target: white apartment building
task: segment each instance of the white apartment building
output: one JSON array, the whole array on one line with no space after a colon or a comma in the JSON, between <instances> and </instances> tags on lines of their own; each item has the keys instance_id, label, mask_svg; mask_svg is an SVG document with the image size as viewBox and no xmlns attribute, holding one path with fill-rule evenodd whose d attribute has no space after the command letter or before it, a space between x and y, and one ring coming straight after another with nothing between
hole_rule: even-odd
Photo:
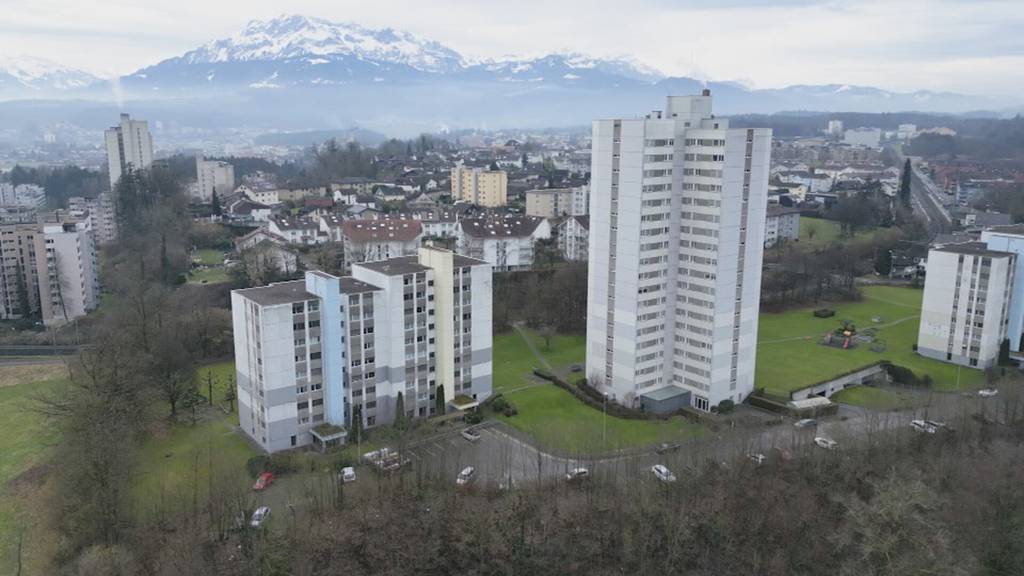
<instances>
[{"instance_id":1,"label":"white apartment building","mask_svg":"<svg viewBox=\"0 0 1024 576\"><path fill-rule=\"evenodd\" d=\"M573 205L571 215L576 216L584 216L589 214L590 194L590 184L589 183L573 188Z\"/></svg>"},{"instance_id":2,"label":"white apartment building","mask_svg":"<svg viewBox=\"0 0 1024 576\"><path fill-rule=\"evenodd\" d=\"M499 271L528 270L534 265L534 245L538 240L550 238L552 233L551 225L547 219L527 216L506 216L508 217L470 218L460 220L456 233L456 250L461 254L486 261Z\"/></svg>"},{"instance_id":3,"label":"white apartment building","mask_svg":"<svg viewBox=\"0 0 1024 576\"><path fill-rule=\"evenodd\" d=\"M421 223L416 220L344 220L340 227L346 266L356 263L384 260L401 256L415 255L422 241L423 231Z\"/></svg>"},{"instance_id":4,"label":"white apartment building","mask_svg":"<svg viewBox=\"0 0 1024 576\"><path fill-rule=\"evenodd\" d=\"M353 276L337 277L317 271L307 272L305 279L232 292L240 427L269 453L339 436L335 427L350 427L353 416L360 415L366 428L393 422L400 394L408 418L435 416L439 393L445 405L472 406L492 395L491 269L488 263L460 256L446 250L424 247L417 256L353 265Z\"/></svg>"},{"instance_id":5,"label":"white apartment building","mask_svg":"<svg viewBox=\"0 0 1024 576\"><path fill-rule=\"evenodd\" d=\"M451 194L453 201L461 200L485 207L493 208L507 205L507 173L502 170L486 170L479 168L468 168L460 165L451 169Z\"/></svg>"},{"instance_id":6,"label":"white apartment building","mask_svg":"<svg viewBox=\"0 0 1024 576\"><path fill-rule=\"evenodd\" d=\"M983 242L969 242L960 244L950 244L931 249L928 257L926 278L917 346L918 353L927 357L981 369L997 364L1001 342L1007 337L1010 309L1010 299L1014 289L1014 275L1018 259L1014 253L990 250Z\"/></svg>"},{"instance_id":7,"label":"white apartment building","mask_svg":"<svg viewBox=\"0 0 1024 576\"><path fill-rule=\"evenodd\" d=\"M1016 257L1013 273L1013 291L1010 297L1010 307L1008 315L1007 334L1010 344L1010 350L1014 352L1024 352L1024 224L1002 226L994 226L982 231L981 240L990 250L1013 253Z\"/></svg>"},{"instance_id":8,"label":"white apartment building","mask_svg":"<svg viewBox=\"0 0 1024 576\"><path fill-rule=\"evenodd\" d=\"M559 248L562 255L567 261L587 261L588 257L589 231L589 216L570 216L560 223L557 236Z\"/></svg>"},{"instance_id":9,"label":"white apartment building","mask_svg":"<svg viewBox=\"0 0 1024 576\"><path fill-rule=\"evenodd\" d=\"M327 240L326 236L321 232L319 224L311 219L303 217L296 217L281 215L269 217L268 224L268 230L272 233L284 238L291 243L309 245L314 245Z\"/></svg>"},{"instance_id":10,"label":"white apartment building","mask_svg":"<svg viewBox=\"0 0 1024 576\"><path fill-rule=\"evenodd\" d=\"M526 194L525 213L530 216L553 219L572 214L573 208L574 192L572 188L555 188L553 189L540 189L528 190Z\"/></svg>"},{"instance_id":11,"label":"white apartment building","mask_svg":"<svg viewBox=\"0 0 1024 576\"><path fill-rule=\"evenodd\" d=\"M778 205L769 205L767 209L764 244L766 248L773 246L781 240L798 241L800 232L800 210L796 208L789 208Z\"/></svg>"},{"instance_id":12,"label":"white apartment building","mask_svg":"<svg viewBox=\"0 0 1024 576\"><path fill-rule=\"evenodd\" d=\"M838 136L843 135L843 121L839 120L828 120L828 126L826 132L831 135Z\"/></svg>"},{"instance_id":13,"label":"white apartment building","mask_svg":"<svg viewBox=\"0 0 1024 576\"><path fill-rule=\"evenodd\" d=\"M215 190L221 200L235 189L235 180L234 167L229 163L221 161L204 160L202 156L196 156L196 162L197 178L196 197L200 202L207 203L211 202Z\"/></svg>"},{"instance_id":14,"label":"white apartment building","mask_svg":"<svg viewBox=\"0 0 1024 576\"><path fill-rule=\"evenodd\" d=\"M770 129L731 129L726 119L713 117L710 91L698 96L668 97L665 111L655 111L641 118L598 120L593 123L588 295L587 379L612 400L633 407L684 403L705 411L725 400L740 402L753 391L761 275L771 144Z\"/></svg>"},{"instance_id":15,"label":"white apartment building","mask_svg":"<svg viewBox=\"0 0 1024 576\"><path fill-rule=\"evenodd\" d=\"M96 244L101 246L117 240L117 225L115 207L111 193L101 192L96 198L74 197L69 198L68 203L69 211L74 217L89 220Z\"/></svg>"},{"instance_id":16,"label":"white apartment building","mask_svg":"<svg viewBox=\"0 0 1024 576\"><path fill-rule=\"evenodd\" d=\"M880 128L871 128L862 127L844 131L843 143L850 145L876 149L880 147L882 132Z\"/></svg>"},{"instance_id":17,"label":"white apartment building","mask_svg":"<svg viewBox=\"0 0 1024 576\"><path fill-rule=\"evenodd\" d=\"M30 224L10 224L0 226L0 317L7 319L37 316L47 325L64 323L83 316L97 306L99 293L98 270L94 240L87 220Z\"/></svg>"},{"instance_id":18,"label":"white apartment building","mask_svg":"<svg viewBox=\"0 0 1024 576\"><path fill-rule=\"evenodd\" d=\"M0 206L9 207L21 207L38 209L44 207L46 202L45 193L45 189L35 184L23 184L15 185L8 183L0 183Z\"/></svg>"},{"instance_id":19,"label":"white apartment building","mask_svg":"<svg viewBox=\"0 0 1024 576\"><path fill-rule=\"evenodd\" d=\"M111 190L115 190L118 181L122 174L130 169L146 169L153 163L153 141L146 121L138 120L131 120L129 114L121 114L119 124L106 130L105 135Z\"/></svg>"}]
</instances>

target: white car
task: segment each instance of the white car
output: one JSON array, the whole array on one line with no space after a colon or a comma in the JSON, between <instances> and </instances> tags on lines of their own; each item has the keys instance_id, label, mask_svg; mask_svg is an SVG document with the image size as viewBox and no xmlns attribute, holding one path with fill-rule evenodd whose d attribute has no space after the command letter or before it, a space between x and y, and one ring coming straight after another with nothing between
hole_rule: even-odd
<instances>
[{"instance_id":1,"label":"white car","mask_svg":"<svg viewBox=\"0 0 1024 576\"><path fill-rule=\"evenodd\" d=\"M921 432L932 434L936 433L937 429L933 426L927 422L923 420L912 420L909 425L915 430Z\"/></svg>"},{"instance_id":2,"label":"white car","mask_svg":"<svg viewBox=\"0 0 1024 576\"><path fill-rule=\"evenodd\" d=\"M471 442L475 442L479 440L481 436L480 432L473 428L467 428L461 431L461 435L467 440Z\"/></svg>"},{"instance_id":3,"label":"white car","mask_svg":"<svg viewBox=\"0 0 1024 576\"><path fill-rule=\"evenodd\" d=\"M759 453L747 453L747 458L759 466L765 462L766 458L765 454Z\"/></svg>"},{"instance_id":4,"label":"white car","mask_svg":"<svg viewBox=\"0 0 1024 576\"><path fill-rule=\"evenodd\" d=\"M987 398L989 397L993 397L998 395L998 390L993 388L994 389L982 389L977 392L978 396Z\"/></svg>"},{"instance_id":5,"label":"white car","mask_svg":"<svg viewBox=\"0 0 1024 576\"><path fill-rule=\"evenodd\" d=\"M661 464L656 464L650 469L657 479L664 483L671 483L676 481L676 477L668 468Z\"/></svg>"},{"instance_id":6,"label":"white car","mask_svg":"<svg viewBox=\"0 0 1024 576\"><path fill-rule=\"evenodd\" d=\"M266 520L270 514L270 508L266 506L261 506L255 510L251 518L250 526L256 528L260 527Z\"/></svg>"},{"instance_id":7,"label":"white car","mask_svg":"<svg viewBox=\"0 0 1024 576\"><path fill-rule=\"evenodd\" d=\"M340 478L343 483L347 483L352 482L356 480L356 476L354 467L344 467L341 472Z\"/></svg>"},{"instance_id":8,"label":"white car","mask_svg":"<svg viewBox=\"0 0 1024 576\"><path fill-rule=\"evenodd\" d=\"M456 484L460 486L464 486L469 484L474 479L475 475L475 469L471 466L466 466L458 475L456 480Z\"/></svg>"},{"instance_id":9,"label":"white car","mask_svg":"<svg viewBox=\"0 0 1024 576\"><path fill-rule=\"evenodd\" d=\"M815 444L824 449L829 450L835 449L838 445L838 443L830 438L820 437L815 437L814 440Z\"/></svg>"},{"instance_id":10,"label":"white car","mask_svg":"<svg viewBox=\"0 0 1024 576\"><path fill-rule=\"evenodd\" d=\"M579 467L571 470L566 474L566 480L570 482L575 481L583 480L589 477L589 470L583 467Z\"/></svg>"},{"instance_id":11,"label":"white car","mask_svg":"<svg viewBox=\"0 0 1024 576\"><path fill-rule=\"evenodd\" d=\"M795 422L794 425L796 428L803 428L814 427L817 425L817 421L813 419L808 418L804 419L801 419Z\"/></svg>"}]
</instances>

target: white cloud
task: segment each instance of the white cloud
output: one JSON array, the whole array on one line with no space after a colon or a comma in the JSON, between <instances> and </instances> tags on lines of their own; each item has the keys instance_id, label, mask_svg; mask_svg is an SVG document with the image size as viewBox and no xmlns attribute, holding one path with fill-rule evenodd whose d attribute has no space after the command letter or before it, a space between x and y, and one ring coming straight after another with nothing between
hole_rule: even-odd
<instances>
[{"instance_id":1,"label":"white cloud","mask_svg":"<svg viewBox=\"0 0 1024 576\"><path fill-rule=\"evenodd\" d=\"M806 83L862 84L900 90L928 89L1018 94L1024 86L1024 40L1018 32L1024 24L1024 4L1015 0L947 0L785 1L770 5L752 0L721 2L653 0L522 0L512 3L502 0L393 0L386 2L295 0L285 5L278 0L220 1L179 0L175 2L112 0L91 4L86 12L78 0L17 0L18 6L7 9L0 25L0 53L30 53L98 73L125 73L181 53L211 39L227 36L242 28L247 20L272 18L284 11L357 22L366 26L401 28L439 41L474 59L512 55L534 56L555 51L572 51L607 57L629 55L666 73L718 80L740 79L759 88Z\"/></svg>"}]
</instances>

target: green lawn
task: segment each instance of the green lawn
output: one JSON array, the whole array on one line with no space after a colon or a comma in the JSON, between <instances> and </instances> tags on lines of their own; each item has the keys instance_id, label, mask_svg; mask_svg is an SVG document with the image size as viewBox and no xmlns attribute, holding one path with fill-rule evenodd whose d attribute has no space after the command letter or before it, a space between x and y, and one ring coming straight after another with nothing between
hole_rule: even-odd
<instances>
[{"instance_id":1,"label":"green lawn","mask_svg":"<svg viewBox=\"0 0 1024 576\"><path fill-rule=\"evenodd\" d=\"M601 410L591 408L566 391L552 384L539 384L527 378L534 367L540 366L540 361L534 356L521 335L515 331L494 337L494 390L505 392L506 398L515 405L519 414L511 418L499 416L502 421L530 435L543 445L569 453L595 452L655 443L666 440L684 438L700 432L700 428L677 416L669 420L629 420L605 416ZM533 341L537 350L558 371L574 364L584 364L586 338L581 335L559 335L552 337L550 347L546 346L543 336L528 330L525 336ZM607 439L604 443L606 425Z\"/></svg>"},{"instance_id":2,"label":"green lawn","mask_svg":"<svg viewBox=\"0 0 1024 576\"><path fill-rule=\"evenodd\" d=\"M882 411L902 408L912 405L912 397L908 394L899 391L866 386L855 386L840 391L831 397L836 402L849 404L877 411Z\"/></svg>"},{"instance_id":3,"label":"green lawn","mask_svg":"<svg viewBox=\"0 0 1024 576\"><path fill-rule=\"evenodd\" d=\"M200 249L192 253L193 261L206 266L219 266L223 264L224 258L224 254L222 251L214 249Z\"/></svg>"},{"instance_id":4,"label":"green lawn","mask_svg":"<svg viewBox=\"0 0 1024 576\"><path fill-rule=\"evenodd\" d=\"M237 481L241 488L250 482L245 467L246 461L257 452L234 430L237 425L237 403L230 415L217 410L216 416L200 420L194 426L184 414L178 422L157 433L142 445L136 469L137 476L133 481L133 494L143 512L150 511L168 501L173 502L182 497L190 497L194 488L202 498L207 494L208 481L212 478L228 478L230 482ZM199 391L204 395L208 394L207 373L214 375L214 401L217 406L225 406L224 391L233 381L234 366L232 361L201 367L198 372Z\"/></svg>"},{"instance_id":5,"label":"green lawn","mask_svg":"<svg viewBox=\"0 0 1024 576\"><path fill-rule=\"evenodd\" d=\"M821 247L827 245L831 242L840 238L841 234L841 228L838 222L817 218L801 217L800 226L800 246Z\"/></svg>"},{"instance_id":6,"label":"green lawn","mask_svg":"<svg viewBox=\"0 0 1024 576\"><path fill-rule=\"evenodd\" d=\"M758 351L755 384L756 388L766 388L769 393L786 396L792 391L881 360L886 360L911 369L919 375L927 374L932 376L936 390L955 390L957 386L957 366L919 356L911 348L916 342L923 291L910 288L875 286L863 289L864 298L859 302L826 305L837 312L833 318L815 318L811 311L825 305L809 307L778 314L762 313L759 320ZM823 346L818 343L823 335L839 326L841 319L853 320L859 330L874 326L878 327L879 338L886 342L886 350L880 353L872 352L869 345L860 345L857 349L845 350ZM981 370L960 369L959 387L974 388L980 386L984 379ZM877 325L870 320L875 315L883 321Z\"/></svg>"},{"instance_id":7,"label":"green lawn","mask_svg":"<svg viewBox=\"0 0 1024 576\"><path fill-rule=\"evenodd\" d=\"M212 284L228 282L230 279L226 269L222 266L219 266L202 269L198 269L189 273L188 283L196 284Z\"/></svg>"},{"instance_id":8,"label":"green lawn","mask_svg":"<svg viewBox=\"0 0 1024 576\"><path fill-rule=\"evenodd\" d=\"M604 415L603 411L588 407L568 392L552 384L545 384L507 394L506 398L513 402L519 414L512 417L498 416L502 421L528 434L543 445L569 453L590 453L629 447L654 444L661 441L682 439L700 433L702 429L679 416L666 420L628 420ZM606 425L607 443L603 442Z\"/></svg>"},{"instance_id":9,"label":"green lawn","mask_svg":"<svg viewBox=\"0 0 1024 576\"><path fill-rule=\"evenodd\" d=\"M13 565L13 544L19 531L32 525L38 512L31 509L36 497L35 493L41 487L37 484L27 485L17 491L10 482L34 466L43 463L49 455L51 446L59 440L59 432L47 424L44 418L34 410L33 396L38 393L53 391L63 384L63 380L33 381L32 377L26 377L22 383L0 386L0 423L4 424L0 437L0 574ZM41 548L53 543L37 540L38 535L30 529L26 533L28 540L25 549L25 555L32 564L37 557L45 556Z\"/></svg>"}]
</instances>

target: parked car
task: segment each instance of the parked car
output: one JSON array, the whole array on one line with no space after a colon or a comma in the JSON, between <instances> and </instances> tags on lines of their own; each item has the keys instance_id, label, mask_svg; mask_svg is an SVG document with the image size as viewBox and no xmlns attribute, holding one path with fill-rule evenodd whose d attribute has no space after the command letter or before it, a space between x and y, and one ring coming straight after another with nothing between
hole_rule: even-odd
<instances>
[{"instance_id":1,"label":"parked car","mask_svg":"<svg viewBox=\"0 0 1024 576\"><path fill-rule=\"evenodd\" d=\"M923 420L911 420L910 425L914 430L926 433L933 434L938 430L934 427Z\"/></svg>"},{"instance_id":2,"label":"parked car","mask_svg":"<svg viewBox=\"0 0 1024 576\"><path fill-rule=\"evenodd\" d=\"M677 450L682 446L678 443L672 442L674 443L662 443L658 445L656 449L656 453L663 454Z\"/></svg>"},{"instance_id":3,"label":"parked car","mask_svg":"<svg viewBox=\"0 0 1024 576\"><path fill-rule=\"evenodd\" d=\"M469 484L474 479L475 475L475 469L471 466L467 466L459 473L456 480L456 484L460 486L464 486Z\"/></svg>"},{"instance_id":4,"label":"parked car","mask_svg":"<svg viewBox=\"0 0 1024 576\"><path fill-rule=\"evenodd\" d=\"M343 483L347 483L352 482L356 480L356 475L354 467L345 467L341 469L340 478Z\"/></svg>"},{"instance_id":5,"label":"parked car","mask_svg":"<svg viewBox=\"0 0 1024 576\"><path fill-rule=\"evenodd\" d=\"M814 419L808 418L804 418L806 419L801 419L795 422L794 425L797 428L801 428L816 427L818 422Z\"/></svg>"},{"instance_id":6,"label":"parked car","mask_svg":"<svg viewBox=\"0 0 1024 576\"><path fill-rule=\"evenodd\" d=\"M989 397L993 397L998 395L998 390L993 388L988 389L982 389L977 392L978 396L987 398Z\"/></svg>"},{"instance_id":7,"label":"parked car","mask_svg":"<svg viewBox=\"0 0 1024 576\"><path fill-rule=\"evenodd\" d=\"M471 442L477 442L481 437L481 433L476 429L471 427L463 430L461 432L462 437Z\"/></svg>"},{"instance_id":8,"label":"parked car","mask_svg":"<svg viewBox=\"0 0 1024 576\"><path fill-rule=\"evenodd\" d=\"M261 491L273 484L274 478L274 474L270 472L263 472L257 479L254 485L253 484L253 489L257 491Z\"/></svg>"},{"instance_id":9,"label":"parked car","mask_svg":"<svg viewBox=\"0 0 1024 576\"><path fill-rule=\"evenodd\" d=\"M676 481L676 477L668 468L661 464L656 464L650 469L657 479L664 483L671 483Z\"/></svg>"},{"instance_id":10,"label":"parked car","mask_svg":"<svg viewBox=\"0 0 1024 576\"><path fill-rule=\"evenodd\" d=\"M270 508L266 506L261 506L255 510L251 518L250 526L256 528L260 527L266 520L270 514Z\"/></svg>"},{"instance_id":11,"label":"parked car","mask_svg":"<svg viewBox=\"0 0 1024 576\"><path fill-rule=\"evenodd\" d=\"M759 466L765 462L766 458L765 454L759 453L748 453L747 458L757 465Z\"/></svg>"},{"instance_id":12,"label":"parked car","mask_svg":"<svg viewBox=\"0 0 1024 576\"><path fill-rule=\"evenodd\" d=\"M589 477L589 469L582 467L578 467L569 471L566 475L566 480L570 482L579 481L583 480Z\"/></svg>"},{"instance_id":13,"label":"parked car","mask_svg":"<svg viewBox=\"0 0 1024 576\"><path fill-rule=\"evenodd\" d=\"M931 420L925 420L926 423L931 426L937 430L944 429L942 430L953 431L951 427L944 422Z\"/></svg>"},{"instance_id":14,"label":"parked car","mask_svg":"<svg viewBox=\"0 0 1024 576\"><path fill-rule=\"evenodd\" d=\"M835 449L838 445L838 443L831 439L823 437L815 437L814 440L815 444L822 448L829 450Z\"/></svg>"}]
</instances>

